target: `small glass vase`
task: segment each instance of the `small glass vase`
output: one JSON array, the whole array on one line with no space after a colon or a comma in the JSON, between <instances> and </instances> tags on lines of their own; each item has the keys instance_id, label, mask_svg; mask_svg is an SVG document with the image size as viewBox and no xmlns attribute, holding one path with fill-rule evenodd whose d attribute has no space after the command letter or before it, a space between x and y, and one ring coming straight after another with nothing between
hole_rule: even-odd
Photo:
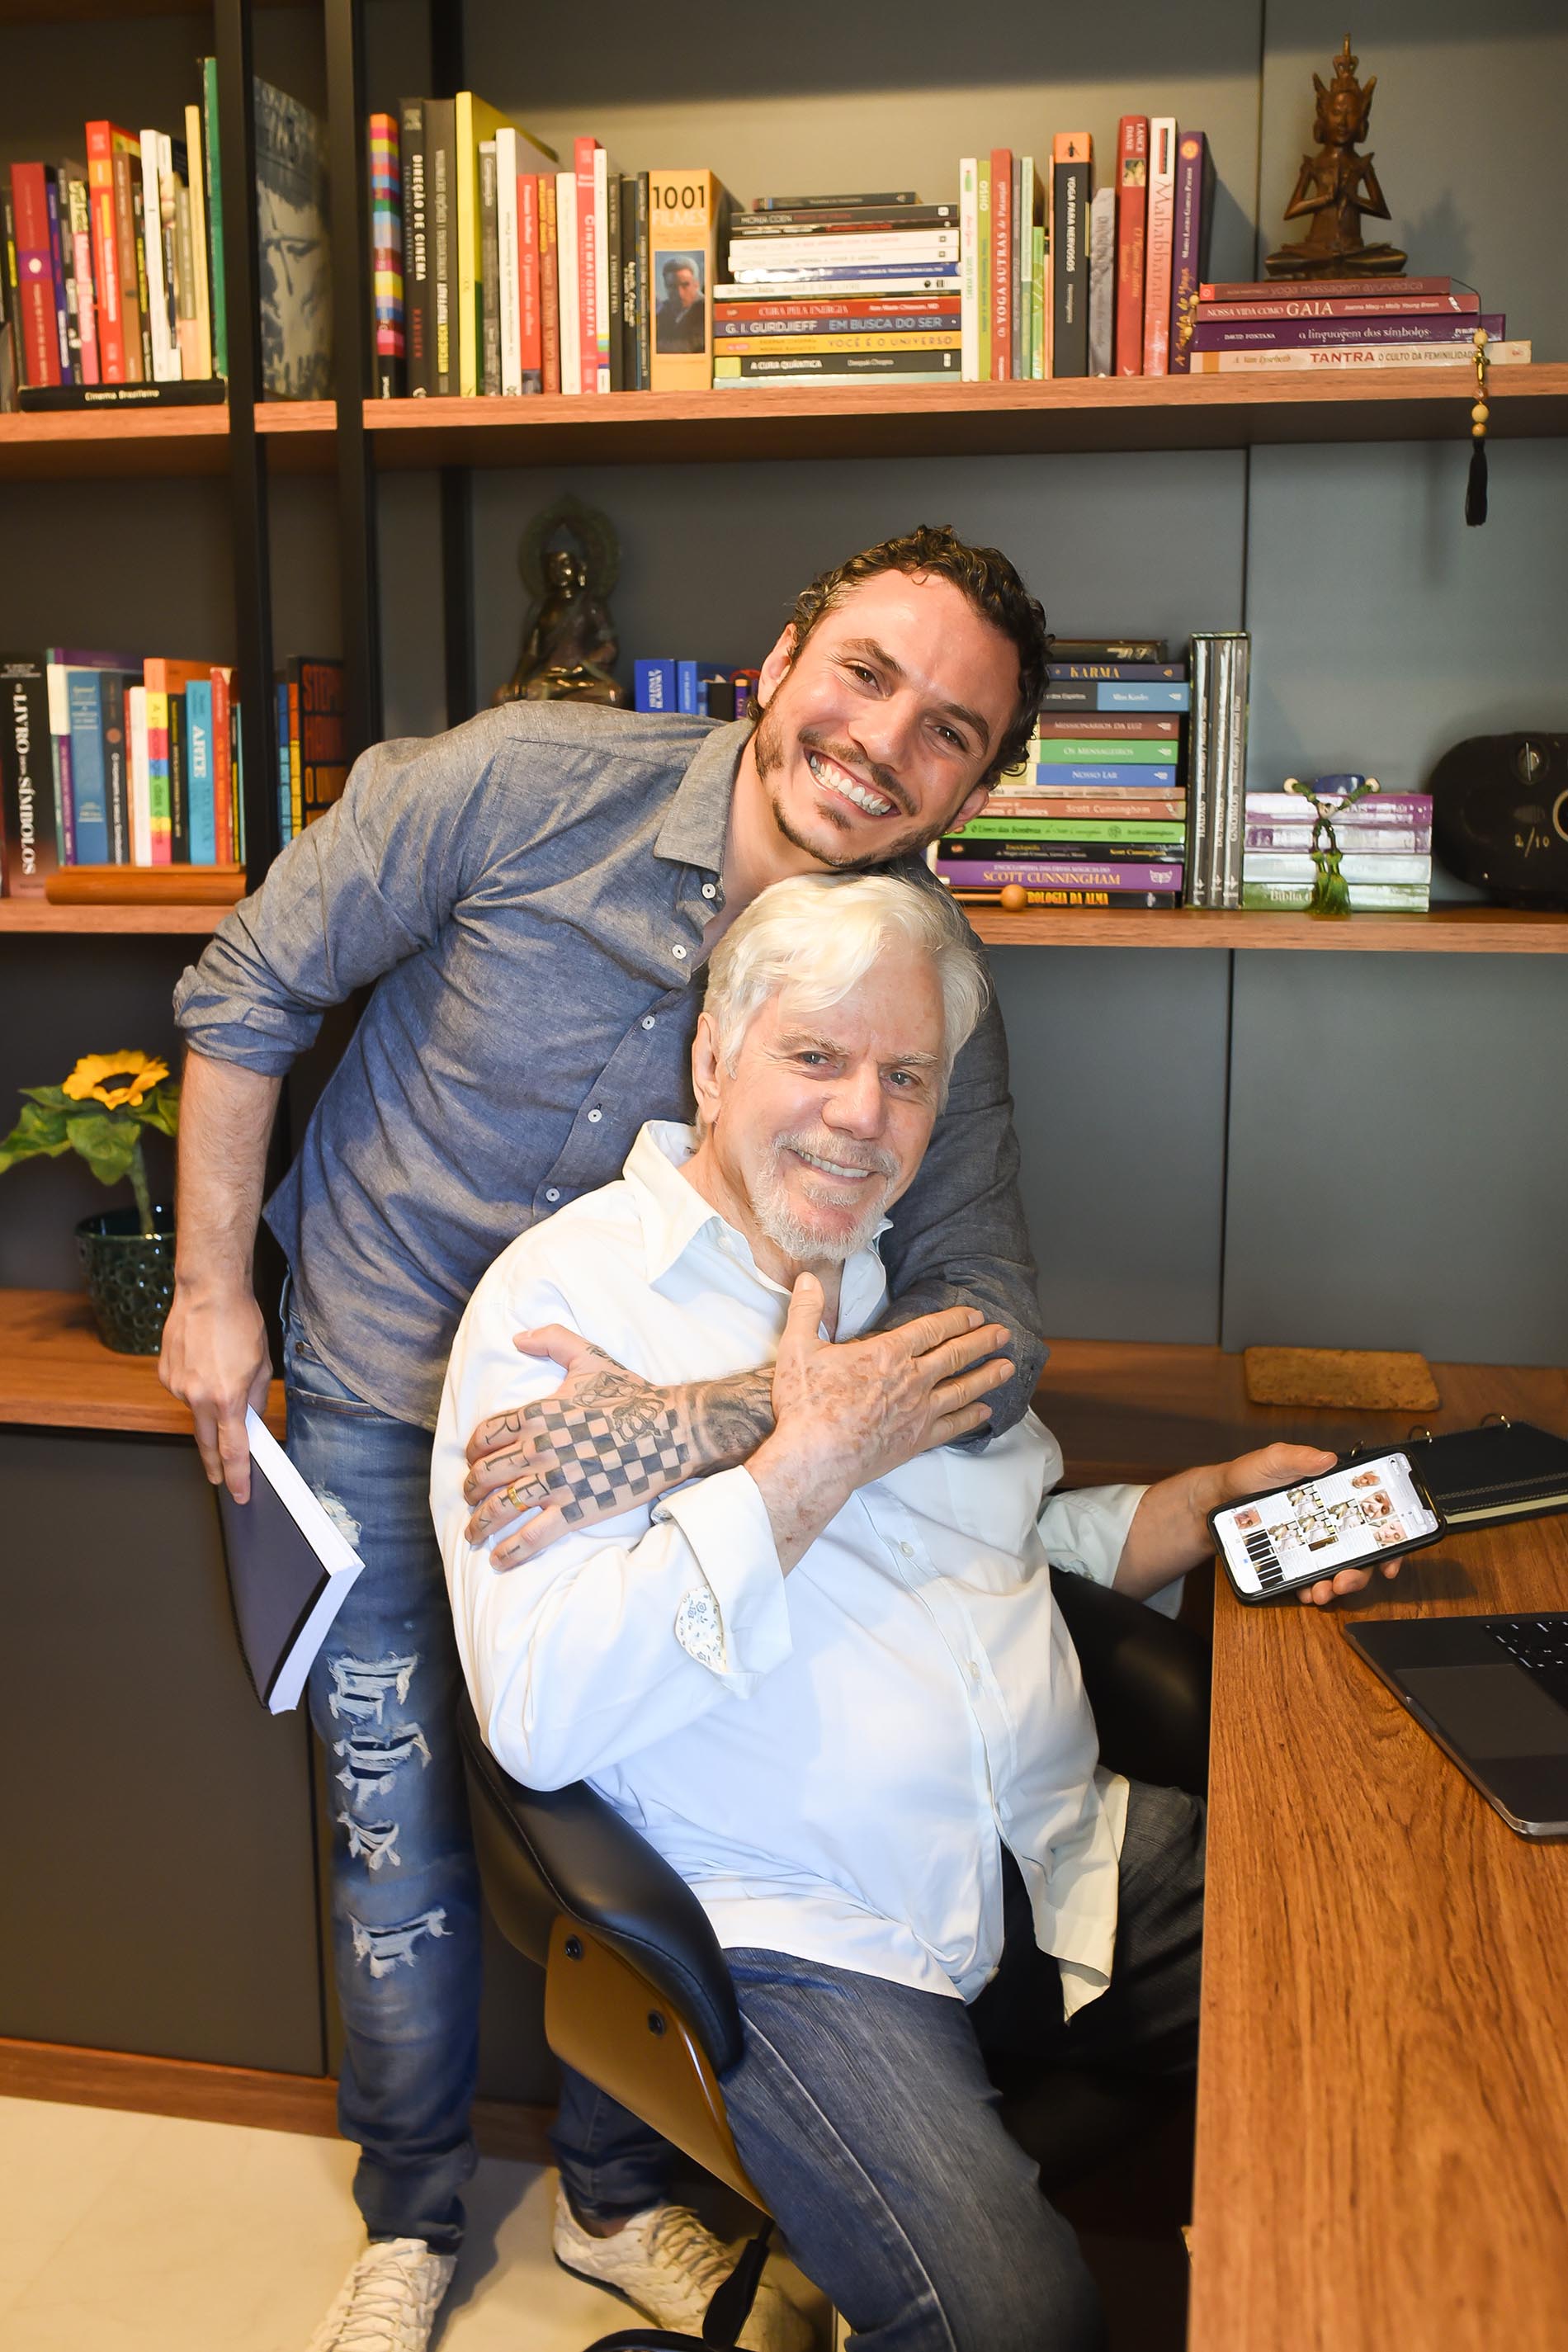
<instances>
[{"instance_id":1,"label":"small glass vase","mask_svg":"<svg viewBox=\"0 0 1568 2352\"><path fill-rule=\"evenodd\" d=\"M154 1233L149 1236L142 1233L139 1213L135 1208L111 1210L85 1219L76 1227L77 1252L83 1268L89 1297L103 1344L113 1351L139 1355L157 1355L173 1298L174 1273L174 1213L171 1204L153 1206Z\"/></svg>"}]
</instances>

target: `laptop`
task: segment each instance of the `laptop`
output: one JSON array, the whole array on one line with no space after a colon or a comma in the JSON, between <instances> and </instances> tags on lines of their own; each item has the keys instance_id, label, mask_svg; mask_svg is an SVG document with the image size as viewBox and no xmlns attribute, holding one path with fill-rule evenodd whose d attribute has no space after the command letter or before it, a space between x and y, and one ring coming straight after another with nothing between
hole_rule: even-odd
<instances>
[{"instance_id":1,"label":"laptop","mask_svg":"<svg viewBox=\"0 0 1568 2352\"><path fill-rule=\"evenodd\" d=\"M1539 1839L1568 1837L1568 1612L1511 1615L1464 1615L1342 1625L1352 1645L1519 1835Z\"/></svg>"}]
</instances>

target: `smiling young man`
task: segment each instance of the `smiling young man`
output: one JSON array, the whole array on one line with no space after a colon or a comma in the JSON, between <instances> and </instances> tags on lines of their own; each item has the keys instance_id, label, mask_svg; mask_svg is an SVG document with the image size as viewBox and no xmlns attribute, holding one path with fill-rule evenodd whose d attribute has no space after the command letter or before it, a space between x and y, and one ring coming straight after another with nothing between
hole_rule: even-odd
<instances>
[{"instance_id":1,"label":"smiling young man","mask_svg":"<svg viewBox=\"0 0 1568 2352\"><path fill-rule=\"evenodd\" d=\"M371 999L266 1213L290 1266L284 1354L291 1457L355 1525L364 1569L317 1663L309 1695L333 1796L334 1956L345 2036L339 2116L362 2151L354 2190L373 2242L317 2339L320 2352L350 2341L391 2300L406 2344L424 2343L461 2236L478 2021L479 1903L451 1714L459 1678L426 1489L443 1370L458 1319L481 1271L519 1232L616 1177L644 1121L690 1115L689 1059L707 957L738 912L788 876L900 861L980 804L996 774L1023 758L1044 684L1045 619L1005 557L924 528L861 554L809 586L761 672L761 719L723 726L559 703L513 703L431 740L383 743L357 761L342 800L281 854L262 888L226 919L175 996L185 1043L175 1301L164 1336L162 1377L191 1406L207 1475L247 1492L245 1406L264 1397L271 1354L251 1280L267 1145L284 1073L316 1034L323 1008L369 986ZM933 1445L990 1414L1000 1431L1023 1414L1043 1359L999 1021L991 1012L965 1047L887 1259L892 1299L876 1331L825 1351L815 1373L852 1446L894 1420ZM530 1514L494 1550L514 1559L604 1514L618 1432L657 1426L692 1470L748 1459L772 1423L766 1371L658 1390L598 1358L568 1363L552 1431L510 1414L476 1444L471 1497L487 1537ZM665 2230L639 2292L654 2308L684 2309L712 2253L699 2238ZM599 2151L599 2215L644 2207L637 2152ZM567 2083L562 2128L593 2149L593 2097Z\"/></svg>"}]
</instances>

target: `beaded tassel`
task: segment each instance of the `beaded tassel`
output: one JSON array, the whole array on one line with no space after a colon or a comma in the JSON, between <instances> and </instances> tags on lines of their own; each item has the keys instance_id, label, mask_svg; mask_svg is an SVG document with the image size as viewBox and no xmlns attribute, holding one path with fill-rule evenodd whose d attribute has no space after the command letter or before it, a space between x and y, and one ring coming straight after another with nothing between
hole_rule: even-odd
<instances>
[{"instance_id":1,"label":"beaded tassel","mask_svg":"<svg viewBox=\"0 0 1568 2352\"><path fill-rule=\"evenodd\" d=\"M1472 448L1466 494L1465 519L1468 525L1479 526L1487 520L1489 476L1486 439L1489 411L1486 396L1488 388L1487 332L1478 328L1474 336L1478 396L1471 409Z\"/></svg>"}]
</instances>

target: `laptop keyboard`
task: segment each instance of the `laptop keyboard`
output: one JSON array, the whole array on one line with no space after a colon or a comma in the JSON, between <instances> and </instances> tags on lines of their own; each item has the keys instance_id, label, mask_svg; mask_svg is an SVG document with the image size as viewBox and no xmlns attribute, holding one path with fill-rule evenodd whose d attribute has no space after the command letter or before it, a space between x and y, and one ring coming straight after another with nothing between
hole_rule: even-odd
<instances>
[{"instance_id":1,"label":"laptop keyboard","mask_svg":"<svg viewBox=\"0 0 1568 2352\"><path fill-rule=\"evenodd\" d=\"M1524 1667L1552 1697L1568 1708L1568 1614L1489 1619L1487 1629L1518 1664Z\"/></svg>"}]
</instances>

